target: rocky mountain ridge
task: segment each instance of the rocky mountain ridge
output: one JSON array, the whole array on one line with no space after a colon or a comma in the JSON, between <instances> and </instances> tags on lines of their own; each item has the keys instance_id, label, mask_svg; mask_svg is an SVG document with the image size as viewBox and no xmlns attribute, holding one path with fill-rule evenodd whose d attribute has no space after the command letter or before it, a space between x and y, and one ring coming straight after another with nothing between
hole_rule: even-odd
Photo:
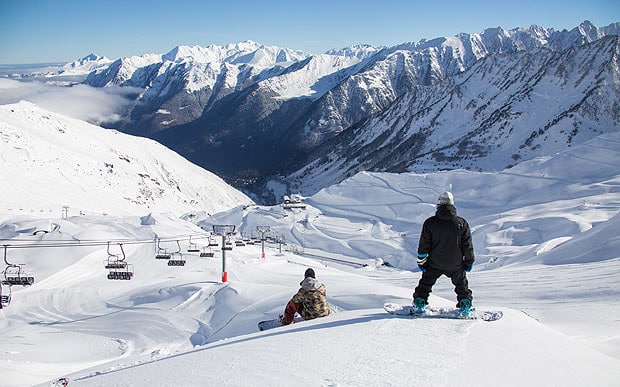
<instances>
[{"instance_id":1,"label":"rocky mountain ridge","mask_svg":"<svg viewBox=\"0 0 620 387\"><path fill-rule=\"evenodd\" d=\"M289 191L314 192L362 171L413 171L421 173L445 169L469 169L481 171L498 171L510 167L520 161L553 154L607 132L617 132L620 128L620 36L609 36L588 44L558 52L545 48L511 54L488 56L477 62L468 70L431 87L418 86L405 93L387 108L347 129L314 151L299 164L304 166L279 180Z\"/></svg>"}]
</instances>

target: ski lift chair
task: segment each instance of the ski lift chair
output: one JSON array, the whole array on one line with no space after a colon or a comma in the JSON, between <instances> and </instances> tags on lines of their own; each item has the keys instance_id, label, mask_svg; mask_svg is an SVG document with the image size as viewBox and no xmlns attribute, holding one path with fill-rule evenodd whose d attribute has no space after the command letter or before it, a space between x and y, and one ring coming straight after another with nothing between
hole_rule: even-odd
<instances>
[{"instance_id":1,"label":"ski lift chair","mask_svg":"<svg viewBox=\"0 0 620 387\"><path fill-rule=\"evenodd\" d=\"M186 261L183 257L182 252L181 254L181 249L179 241L177 240L176 242L178 247L178 251L172 253L171 257L168 261L168 266L185 266Z\"/></svg>"},{"instance_id":2,"label":"ski lift chair","mask_svg":"<svg viewBox=\"0 0 620 387\"><path fill-rule=\"evenodd\" d=\"M22 268L23 264L13 264L8 262L7 258L7 254L8 246L4 244L4 261L7 266L5 268L3 272L4 276L2 283L10 286L14 285L29 286L33 284L35 280L33 276L29 276L24 272L22 272Z\"/></svg>"},{"instance_id":3,"label":"ski lift chair","mask_svg":"<svg viewBox=\"0 0 620 387\"><path fill-rule=\"evenodd\" d=\"M200 255L201 259L203 257L213 257L214 255L214 253L210 247L206 246L204 247L203 247L201 252Z\"/></svg>"},{"instance_id":4,"label":"ski lift chair","mask_svg":"<svg viewBox=\"0 0 620 387\"><path fill-rule=\"evenodd\" d=\"M124 269L127 267L127 263L125 260L125 256L124 251L121 244L119 244L122 254L122 259L119 255L111 253L110 248L110 241L107 244L107 251L108 257L106 261L104 261L104 267L107 269Z\"/></svg>"},{"instance_id":5,"label":"ski lift chair","mask_svg":"<svg viewBox=\"0 0 620 387\"><path fill-rule=\"evenodd\" d=\"M190 234L189 242L189 246L187 252L190 253L195 253L200 252L199 248L197 247L196 243L192 242L192 237Z\"/></svg>"},{"instance_id":6,"label":"ski lift chair","mask_svg":"<svg viewBox=\"0 0 620 387\"><path fill-rule=\"evenodd\" d=\"M211 238L211 236L209 236L209 240L208 245L210 247L217 247L218 245L218 244L216 240Z\"/></svg>"},{"instance_id":7,"label":"ski lift chair","mask_svg":"<svg viewBox=\"0 0 620 387\"><path fill-rule=\"evenodd\" d=\"M3 284L13 286L11 285L29 286L34 284L34 277L28 275L22 272L22 265L10 265L5 268L4 273L4 277Z\"/></svg>"},{"instance_id":8,"label":"ski lift chair","mask_svg":"<svg viewBox=\"0 0 620 387\"><path fill-rule=\"evenodd\" d=\"M105 268L109 270L107 278L111 280L130 280L133 276L133 266L126 262L126 256L122 244L118 243L121 251L122 257L116 254L111 253L110 248L110 244L108 241L107 248L108 258L105 264Z\"/></svg>"},{"instance_id":9,"label":"ski lift chair","mask_svg":"<svg viewBox=\"0 0 620 387\"><path fill-rule=\"evenodd\" d=\"M222 250L226 250L228 251L233 250L232 243L229 238L226 238L224 245L222 248Z\"/></svg>"},{"instance_id":10,"label":"ski lift chair","mask_svg":"<svg viewBox=\"0 0 620 387\"><path fill-rule=\"evenodd\" d=\"M161 247L160 244L160 239L158 239L157 242L157 247L158 251L155 257L157 259L167 259L167 260L171 259L171 254L167 252L167 249Z\"/></svg>"},{"instance_id":11,"label":"ski lift chair","mask_svg":"<svg viewBox=\"0 0 620 387\"><path fill-rule=\"evenodd\" d=\"M0 284L0 310L9 306L11 301L11 287ZM8 293L7 291L6 289L8 289Z\"/></svg>"},{"instance_id":12,"label":"ski lift chair","mask_svg":"<svg viewBox=\"0 0 620 387\"><path fill-rule=\"evenodd\" d=\"M112 269L108 272L107 278L111 280L130 280L132 279L134 274L133 269L133 265L129 264L125 264L124 268Z\"/></svg>"}]
</instances>

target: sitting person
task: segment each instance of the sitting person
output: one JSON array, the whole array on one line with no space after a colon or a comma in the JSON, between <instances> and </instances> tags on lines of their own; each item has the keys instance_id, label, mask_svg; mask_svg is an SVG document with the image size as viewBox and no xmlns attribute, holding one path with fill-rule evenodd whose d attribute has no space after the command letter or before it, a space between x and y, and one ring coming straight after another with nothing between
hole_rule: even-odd
<instances>
[{"instance_id":1,"label":"sitting person","mask_svg":"<svg viewBox=\"0 0 620 387\"><path fill-rule=\"evenodd\" d=\"M304 276L304 280L300 283L301 287L298 291L287 304L281 320L282 325L289 325L294 321L295 313L297 313L305 320L310 320L315 318L328 316L330 312L326 297L326 290L325 285L316 280L315 272L312 268L308 268L305 272Z\"/></svg>"}]
</instances>

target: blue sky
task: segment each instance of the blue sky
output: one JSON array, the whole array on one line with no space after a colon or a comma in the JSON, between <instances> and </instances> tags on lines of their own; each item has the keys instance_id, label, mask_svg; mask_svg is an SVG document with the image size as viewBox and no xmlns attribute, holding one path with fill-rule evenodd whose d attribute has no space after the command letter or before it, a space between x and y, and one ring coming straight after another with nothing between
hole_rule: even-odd
<instances>
[{"instance_id":1,"label":"blue sky","mask_svg":"<svg viewBox=\"0 0 620 387\"><path fill-rule=\"evenodd\" d=\"M315 53L362 43L387 46L443 36L451 36L461 32L481 32L486 28L500 26L507 29L535 24L556 29L571 29L586 19L601 27L620 20L620 0L559 1L505 0L483 1L354 0L255 0L249 1L163 0L0 0L0 64L15 64L71 61L91 53L106 56L111 59L147 53L164 53L179 45L222 45L248 40Z\"/></svg>"}]
</instances>

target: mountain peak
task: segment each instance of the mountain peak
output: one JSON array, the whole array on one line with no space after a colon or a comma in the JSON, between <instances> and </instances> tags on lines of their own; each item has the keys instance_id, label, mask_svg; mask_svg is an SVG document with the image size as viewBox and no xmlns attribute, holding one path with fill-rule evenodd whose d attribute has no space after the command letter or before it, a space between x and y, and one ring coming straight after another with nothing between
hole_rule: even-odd
<instances>
[{"instance_id":1,"label":"mountain peak","mask_svg":"<svg viewBox=\"0 0 620 387\"><path fill-rule=\"evenodd\" d=\"M325 54L331 55L335 55L349 57L355 57L359 59L363 59L372 55L386 47L384 46L375 46L367 44L359 44L337 49L332 49L325 52Z\"/></svg>"},{"instance_id":2,"label":"mountain peak","mask_svg":"<svg viewBox=\"0 0 620 387\"><path fill-rule=\"evenodd\" d=\"M184 45L180 45L175 47L167 53L162 56L162 61L179 62L184 62L188 61L201 63L213 61L215 59L214 50L195 45L193 46Z\"/></svg>"},{"instance_id":3,"label":"mountain peak","mask_svg":"<svg viewBox=\"0 0 620 387\"><path fill-rule=\"evenodd\" d=\"M65 74L69 73L76 74L81 74L85 75L99 68L109 65L112 61L104 56L100 56L93 53L85 56L72 62L65 64L60 71L60 73Z\"/></svg>"},{"instance_id":4,"label":"mountain peak","mask_svg":"<svg viewBox=\"0 0 620 387\"><path fill-rule=\"evenodd\" d=\"M586 20L580 24L576 29L583 35L587 37L592 41L597 39L601 37L603 35L602 34L599 28L594 25L593 23L588 20Z\"/></svg>"},{"instance_id":5,"label":"mountain peak","mask_svg":"<svg viewBox=\"0 0 620 387\"><path fill-rule=\"evenodd\" d=\"M96 61L104 59L108 59L104 56L100 56L96 54L92 53L88 55L87 55L80 59L78 60L82 62L87 61Z\"/></svg>"}]
</instances>

